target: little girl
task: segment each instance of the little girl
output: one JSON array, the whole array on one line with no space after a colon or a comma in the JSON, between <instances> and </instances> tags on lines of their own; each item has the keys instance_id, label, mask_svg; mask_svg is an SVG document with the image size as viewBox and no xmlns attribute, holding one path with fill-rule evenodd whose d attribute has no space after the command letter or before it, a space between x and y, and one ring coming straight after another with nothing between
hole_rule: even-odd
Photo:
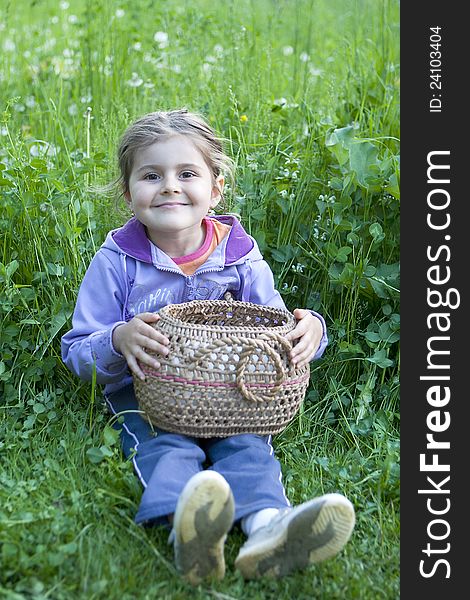
<instances>
[{"instance_id":1,"label":"little girl","mask_svg":"<svg viewBox=\"0 0 470 600\"><path fill-rule=\"evenodd\" d=\"M105 385L105 398L111 412L125 414L121 434L124 453L131 458L144 490L136 518L136 523L170 523L177 569L192 585L212 576L220 580L225 573L224 542L235 521L249 538L239 551L235 565L246 579L264 576L278 577L330 557L340 551L350 537L355 520L352 504L340 494L331 493L292 508L283 488L280 465L274 455L270 436L247 434L224 438L200 439L154 429L138 414L131 376L145 377L139 364L159 369L159 362L148 351L167 356L169 340L150 325L159 319L157 311L166 304L205 299L221 299L228 291L236 299L285 309L284 301L274 287L274 279L255 242L234 216L209 216L222 198L224 174L230 170L230 161L210 126L199 116L183 110L147 114L128 127L119 146L120 185L133 217L121 228L111 231L91 262L80 287L71 330L62 337L62 357L67 367L82 379L90 380L96 368L96 382ZM321 356L328 342L324 318L312 311L296 309L297 326L286 337L292 343L291 360L300 367Z\"/></svg>"}]
</instances>

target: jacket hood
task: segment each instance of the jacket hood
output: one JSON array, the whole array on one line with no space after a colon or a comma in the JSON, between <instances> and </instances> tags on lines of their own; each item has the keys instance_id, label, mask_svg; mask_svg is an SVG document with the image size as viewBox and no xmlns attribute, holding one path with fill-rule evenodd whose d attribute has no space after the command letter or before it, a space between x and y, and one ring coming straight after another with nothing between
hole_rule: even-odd
<instances>
[{"instance_id":1,"label":"jacket hood","mask_svg":"<svg viewBox=\"0 0 470 600\"><path fill-rule=\"evenodd\" d=\"M133 216L124 226L109 233L103 245L107 249L124 253L133 258L143 262L153 264L152 247L153 245L147 237L144 225ZM237 218L230 215L218 215L211 218L231 227L225 245L225 265L233 265L249 256L251 260L261 260L262 256L253 238L248 235Z\"/></svg>"}]
</instances>

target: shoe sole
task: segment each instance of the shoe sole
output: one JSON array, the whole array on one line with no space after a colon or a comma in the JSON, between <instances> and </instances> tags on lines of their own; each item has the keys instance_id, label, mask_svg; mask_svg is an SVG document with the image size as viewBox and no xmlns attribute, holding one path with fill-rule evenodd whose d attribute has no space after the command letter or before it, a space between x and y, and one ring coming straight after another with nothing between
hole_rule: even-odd
<instances>
[{"instance_id":1,"label":"shoe sole","mask_svg":"<svg viewBox=\"0 0 470 600\"><path fill-rule=\"evenodd\" d=\"M350 501L340 494L328 494L295 508L285 517L287 524L271 535L252 544L245 549L242 547L235 562L235 567L240 570L245 579L252 579L264 576L277 578L332 557L341 550L350 538L355 522L354 508Z\"/></svg>"},{"instance_id":2,"label":"shoe sole","mask_svg":"<svg viewBox=\"0 0 470 600\"><path fill-rule=\"evenodd\" d=\"M202 471L191 478L186 485L181 494L175 511L173 525L175 533L175 562L184 579L195 586L204 579L213 578L219 580L223 578L225 573L224 545L227 534L232 526L234 517L234 502L232 493L229 485L223 477L215 471Z\"/></svg>"}]
</instances>

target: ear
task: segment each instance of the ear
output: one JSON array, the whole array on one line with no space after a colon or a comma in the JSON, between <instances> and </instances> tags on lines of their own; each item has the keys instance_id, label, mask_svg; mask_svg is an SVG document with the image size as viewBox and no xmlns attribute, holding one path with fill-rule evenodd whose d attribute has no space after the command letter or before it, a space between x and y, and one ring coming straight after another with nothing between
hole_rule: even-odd
<instances>
[{"instance_id":1,"label":"ear","mask_svg":"<svg viewBox=\"0 0 470 600\"><path fill-rule=\"evenodd\" d=\"M132 200L131 195L129 190L125 191L124 189L123 192L123 196L129 208L131 208Z\"/></svg>"},{"instance_id":2,"label":"ear","mask_svg":"<svg viewBox=\"0 0 470 600\"><path fill-rule=\"evenodd\" d=\"M219 203L222 198L222 194L224 186L224 175L219 175L216 179L212 189L211 196L211 200L210 207L215 208Z\"/></svg>"}]
</instances>

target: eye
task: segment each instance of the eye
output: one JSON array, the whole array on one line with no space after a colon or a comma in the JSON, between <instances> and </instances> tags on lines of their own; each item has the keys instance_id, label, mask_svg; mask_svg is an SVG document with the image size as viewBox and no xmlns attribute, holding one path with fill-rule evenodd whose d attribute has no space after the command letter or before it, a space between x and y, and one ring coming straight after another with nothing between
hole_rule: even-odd
<instances>
[{"instance_id":1,"label":"eye","mask_svg":"<svg viewBox=\"0 0 470 600\"><path fill-rule=\"evenodd\" d=\"M194 177L196 177L196 173L195 173L191 171L183 171L180 175L180 177L184 179L188 179Z\"/></svg>"},{"instance_id":2,"label":"eye","mask_svg":"<svg viewBox=\"0 0 470 600\"><path fill-rule=\"evenodd\" d=\"M158 180L161 177L156 173L150 172L152 173L147 173L143 176L145 180L154 181Z\"/></svg>"}]
</instances>

